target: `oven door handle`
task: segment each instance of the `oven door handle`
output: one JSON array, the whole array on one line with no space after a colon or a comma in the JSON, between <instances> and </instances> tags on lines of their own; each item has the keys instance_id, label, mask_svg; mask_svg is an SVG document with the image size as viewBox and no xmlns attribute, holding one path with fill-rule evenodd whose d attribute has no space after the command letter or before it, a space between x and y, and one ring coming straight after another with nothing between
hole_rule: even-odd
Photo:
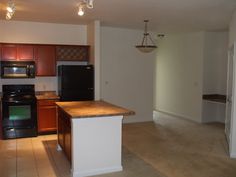
<instances>
[{"instance_id":1,"label":"oven door handle","mask_svg":"<svg viewBox=\"0 0 236 177\"><path fill-rule=\"evenodd\" d=\"M16 100L4 100L2 101L3 105L5 103L14 103L27 104L31 104L35 102L34 100L24 101L20 100L22 101Z\"/></svg>"}]
</instances>

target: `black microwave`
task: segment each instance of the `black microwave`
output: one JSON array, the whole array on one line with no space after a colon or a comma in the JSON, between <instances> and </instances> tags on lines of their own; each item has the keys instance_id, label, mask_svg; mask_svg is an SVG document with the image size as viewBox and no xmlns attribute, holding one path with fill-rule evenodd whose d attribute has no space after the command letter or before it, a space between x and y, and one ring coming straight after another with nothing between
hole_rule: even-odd
<instances>
[{"instance_id":1,"label":"black microwave","mask_svg":"<svg viewBox=\"0 0 236 177\"><path fill-rule=\"evenodd\" d=\"M35 78L35 62L33 61L1 61L1 78Z\"/></svg>"}]
</instances>

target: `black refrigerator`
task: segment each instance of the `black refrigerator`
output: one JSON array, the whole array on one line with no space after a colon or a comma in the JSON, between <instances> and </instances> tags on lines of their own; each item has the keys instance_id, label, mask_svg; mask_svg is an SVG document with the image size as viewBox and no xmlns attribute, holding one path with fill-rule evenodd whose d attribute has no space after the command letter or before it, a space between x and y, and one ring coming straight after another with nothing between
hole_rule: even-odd
<instances>
[{"instance_id":1,"label":"black refrigerator","mask_svg":"<svg viewBox=\"0 0 236 177\"><path fill-rule=\"evenodd\" d=\"M79 101L94 100L94 69L93 65L59 65L58 68L58 91L60 98L61 101Z\"/></svg>"}]
</instances>

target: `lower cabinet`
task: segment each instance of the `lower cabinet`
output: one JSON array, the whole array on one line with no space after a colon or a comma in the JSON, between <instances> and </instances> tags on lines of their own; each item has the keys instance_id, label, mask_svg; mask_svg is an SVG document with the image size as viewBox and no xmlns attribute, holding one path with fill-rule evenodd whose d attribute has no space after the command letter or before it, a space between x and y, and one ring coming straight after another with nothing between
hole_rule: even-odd
<instances>
[{"instance_id":1,"label":"lower cabinet","mask_svg":"<svg viewBox=\"0 0 236 177\"><path fill-rule=\"evenodd\" d=\"M71 118L63 111L59 108L58 109L58 142L59 144L65 153L67 158L71 163L71 121L70 123Z\"/></svg>"},{"instance_id":2,"label":"lower cabinet","mask_svg":"<svg viewBox=\"0 0 236 177\"><path fill-rule=\"evenodd\" d=\"M38 123L38 133L41 134L56 132L57 128L56 117L56 107L55 102L59 100L39 100L37 101Z\"/></svg>"},{"instance_id":3,"label":"lower cabinet","mask_svg":"<svg viewBox=\"0 0 236 177\"><path fill-rule=\"evenodd\" d=\"M0 140L4 138L3 137L2 132L3 132L2 127L2 103L0 100Z\"/></svg>"}]
</instances>

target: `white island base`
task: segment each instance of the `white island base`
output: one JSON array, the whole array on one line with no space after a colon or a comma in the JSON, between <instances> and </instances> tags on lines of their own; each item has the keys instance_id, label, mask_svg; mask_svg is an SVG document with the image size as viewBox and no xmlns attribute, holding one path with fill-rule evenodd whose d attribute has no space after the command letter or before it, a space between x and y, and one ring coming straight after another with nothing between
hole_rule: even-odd
<instances>
[{"instance_id":1,"label":"white island base","mask_svg":"<svg viewBox=\"0 0 236 177\"><path fill-rule=\"evenodd\" d=\"M122 116L118 116L82 118L71 118L71 163L72 167L71 171L72 173L72 177L82 177L108 173L113 172L121 171L123 170L121 162L122 144L122 124L123 114Z\"/></svg>"},{"instance_id":2,"label":"white island base","mask_svg":"<svg viewBox=\"0 0 236 177\"><path fill-rule=\"evenodd\" d=\"M122 120L124 116L133 115L135 112L103 101L77 101L75 102L57 102L57 108L58 126L57 130L58 136L58 143L61 146L67 157L71 162L72 170L71 168L72 177L81 177L90 176L107 173L120 171L123 170L121 162L122 156Z\"/></svg>"}]
</instances>

